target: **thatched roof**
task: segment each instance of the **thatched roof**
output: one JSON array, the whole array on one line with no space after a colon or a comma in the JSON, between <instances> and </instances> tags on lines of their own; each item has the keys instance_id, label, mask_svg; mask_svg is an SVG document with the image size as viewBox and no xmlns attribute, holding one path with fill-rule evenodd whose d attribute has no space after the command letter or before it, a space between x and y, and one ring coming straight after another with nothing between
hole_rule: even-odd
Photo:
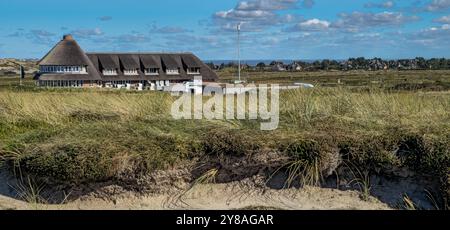
<instances>
[{"instance_id":1,"label":"thatched roof","mask_svg":"<svg viewBox=\"0 0 450 230\"><path fill-rule=\"evenodd\" d=\"M100 64L99 68L104 69L118 69L120 68L119 64L118 59L113 57L110 55L98 55L99 64Z\"/></svg>"},{"instance_id":2,"label":"thatched roof","mask_svg":"<svg viewBox=\"0 0 450 230\"><path fill-rule=\"evenodd\" d=\"M182 54L181 56L184 66L186 66L188 68L200 68L202 66L202 62L199 59L192 55L186 54Z\"/></svg>"},{"instance_id":3,"label":"thatched roof","mask_svg":"<svg viewBox=\"0 0 450 230\"><path fill-rule=\"evenodd\" d=\"M67 66L71 65L76 66L86 66L90 64L90 60L89 59L84 52L77 43L70 35L65 35L63 39L46 54L38 63L40 65L50 65Z\"/></svg>"},{"instance_id":4,"label":"thatched roof","mask_svg":"<svg viewBox=\"0 0 450 230\"><path fill-rule=\"evenodd\" d=\"M200 68L200 74L204 80L211 81L217 80L217 75L212 70L193 54L189 53L88 53L87 55L92 61L102 77L103 81L120 80L137 80L137 77L132 75L124 75L123 72L126 69L138 69L138 73L143 80L164 80L193 80L194 75L187 74L186 70L193 67ZM149 76L145 75L144 70L146 68L156 68L160 70L159 75L155 76ZM106 76L102 75L103 69L116 69L119 73L114 76ZM166 75L165 70L169 68L179 69L180 74L176 75Z\"/></svg>"},{"instance_id":5,"label":"thatched roof","mask_svg":"<svg viewBox=\"0 0 450 230\"><path fill-rule=\"evenodd\" d=\"M154 55L139 55L139 57L144 68L156 68L161 69L161 60L160 56Z\"/></svg>"},{"instance_id":6,"label":"thatched roof","mask_svg":"<svg viewBox=\"0 0 450 230\"><path fill-rule=\"evenodd\" d=\"M45 73L36 75L36 78L43 80L104 80L102 81L127 80L133 81L142 80L173 80L178 81L192 80L195 75L187 74L187 68L200 68L200 75L207 81L216 81L218 75L192 53L84 53L71 36L65 38L60 42L40 61L39 65L67 65L71 66L82 65L88 65L88 74L72 75L74 74L61 74ZM149 76L144 73L146 68L156 68L160 70L158 75ZM106 76L102 74L104 69L117 69L117 75L111 76ZM129 69L138 69L138 75L125 75L123 71ZM179 74L175 75L166 75L166 69L179 69Z\"/></svg>"},{"instance_id":7,"label":"thatched roof","mask_svg":"<svg viewBox=\"0 0 450 230\"><path fill-rule=\"evenodd\" d=\"M62 40L45 55L38 63L40 65L67 66L87 66L87 70L88 74L74 74L52 73L37 74L34 79L47 80L102 80L96 68L91 60L87 56L71 35L65 35Z\"/></svg>"},{"instance_id":8,"label":"thatched roof","mask_svg":"<svg viewBox=\"0 0 450 230\"><path fill-rule=\"evenodd\" d=\"M136 55L125 54L119 56L120 61L123 67L123 69L130 70L135 69L139 69L140 67L139 61L139 57Z\"/></svg>"},{"instance_id":9,"label":"thatched roof","mask_svg":"<svg viewBox=\"0 0 450 230\"><path fill-rule=\"evenodd\" d=\"M175 59L176 57L173 55L166 54L162 54L161 57L164 69L173 69L180 68L180 66Z\"/></svg>"}]
</instances>

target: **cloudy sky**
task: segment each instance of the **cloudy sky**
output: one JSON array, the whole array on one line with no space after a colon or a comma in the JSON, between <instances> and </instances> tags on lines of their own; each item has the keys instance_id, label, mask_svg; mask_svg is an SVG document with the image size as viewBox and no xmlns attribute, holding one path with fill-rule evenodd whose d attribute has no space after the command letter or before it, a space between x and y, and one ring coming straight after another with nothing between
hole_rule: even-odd
<instances>
[{"instance_id":1,"label":"cloudy sky","mask_svg":"<svg viewBox=\"0 0 450 230\"><path fill-rule=\"evenodd\" d=\"M190 51L195 53L203 59L236 59L236 24L242 23L242 53L244 59L344 59L350 57L412 58L417 56L430 57L450 57L450 0L255 0L154 0L150 1L138 0L111 0L107 1L93 0L61 1L57 0L0 0L0 57L35 58L42 57L65 34L73 34L84 50L92 52L98 51L133 52L153 51L157 52Z\"/></svg>"}]
</instances>

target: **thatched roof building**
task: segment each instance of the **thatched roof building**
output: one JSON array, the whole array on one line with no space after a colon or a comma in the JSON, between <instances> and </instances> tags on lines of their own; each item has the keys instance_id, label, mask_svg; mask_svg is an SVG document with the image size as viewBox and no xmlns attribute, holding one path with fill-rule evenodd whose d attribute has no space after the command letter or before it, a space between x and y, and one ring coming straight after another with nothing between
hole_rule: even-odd
<instances>
[{"instance_id":1,"label":"thatched roof building","mask_svg":"<svg viewBox=\"0 0 450 230\"><path fill-rule=\"evenodd\" d=\"M84 81L97 82L97 84L104 84L107 82L120 81L150 83L153 81L171 81L180 82L193 80L195 76L202 76L203 81L214 81L218 79L216 73L212 70L197 57L191 53L85 53L71 35L65 35L62 40L41 59L38 63L40 70L35 79L39 81L81 81L81 85Z\"/></svg>"}]
</instances>

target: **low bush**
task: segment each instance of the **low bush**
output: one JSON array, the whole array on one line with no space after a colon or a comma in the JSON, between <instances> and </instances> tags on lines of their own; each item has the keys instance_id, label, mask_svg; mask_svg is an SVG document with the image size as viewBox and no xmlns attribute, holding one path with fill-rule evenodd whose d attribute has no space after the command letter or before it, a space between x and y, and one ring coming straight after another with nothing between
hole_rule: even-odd
<instances>
[{"instance_id":1,"label":"low bush","mask_svg":"<svg viewBox=\"0 0 450 230\"><path fill-rule=\"evenodd\" d=\"M252 154L258 151L262 146L262 144L258 138L257 132L251 132L247 130L233 129L220 128L216 128L205 133L202 137L202 148L203 152L207 155L220 156L233 156L238 157L247 156Z\"/></svg>"}]
</instances>

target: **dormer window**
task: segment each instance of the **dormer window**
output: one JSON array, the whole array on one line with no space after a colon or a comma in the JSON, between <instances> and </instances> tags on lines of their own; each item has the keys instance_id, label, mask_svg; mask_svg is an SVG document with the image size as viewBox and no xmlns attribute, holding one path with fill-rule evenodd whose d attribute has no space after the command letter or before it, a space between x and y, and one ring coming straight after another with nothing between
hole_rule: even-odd
<instances>
[{"instance_id":1,"label":"dormer window","mask_svg":"<svg viewBox=\"0 0 450 230\"><path fill-rule=\"evenodd\" d=\"M159 75L159 69L157 68L146 68L145 71L145 75Z\"/></svg>"},{"instance_id":2,"label":"dormer window","mask_svg":"<svg viewBox=\"0 0 450 230\"><path fill-rule=\"evenodd\" d=\"M187 71L188 74L200 74L200 68L196 67L190 67L192 68L188 68Z\"/></svg>"},{"instance_id":3,"label":"dormer window","mask_svg":"<svg viewBox=\"0 0 450 230\"><path fill-rule=\"evenodd\" d=\"M117 70L115 69L105 69L101 72L103 72L103 75L117 75Z\"/></svg>"},{"instance_id":4,"label":"dormer window","mask_svg":"<svg viewBox=\"0 0 450 230\"><path fill-rule=\"evenodd\" d=\"M179 69L178 68L176 69L167 69L166 72L167 75L178 75L179 73Z\"/></svg>"},{"instance_id":5,"label":"dormer window","mask_svg":"<svg viewBox=\"0 0 450 230\"><path fill-rule=\"evenodd\" d=\"M124 70L124 74L127 75L138 75L138 70L136 69L127 69L129 70Z\"/></svg>"}]
</instances>

